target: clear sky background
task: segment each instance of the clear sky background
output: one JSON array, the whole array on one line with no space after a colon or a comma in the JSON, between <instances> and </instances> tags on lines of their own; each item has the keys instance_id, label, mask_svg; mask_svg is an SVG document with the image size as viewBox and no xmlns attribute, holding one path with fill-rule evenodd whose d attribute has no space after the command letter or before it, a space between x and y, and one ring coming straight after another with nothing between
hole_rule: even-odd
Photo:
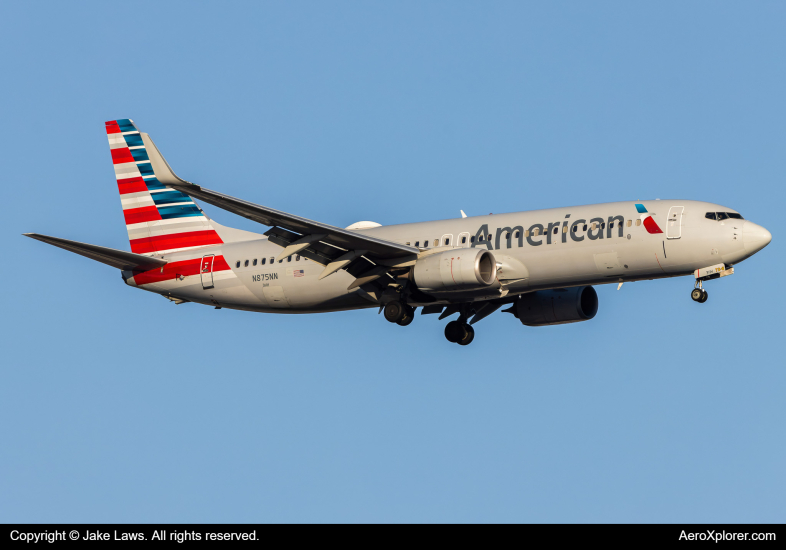
<instances>
[{"instance_id":1,"label":"clear sky background","mask_svg":"<svg viewBox=\"0 0 786 550\"><path fill-rule=\"evenodd\" d=\"M786 5L782 2L135 2L4 2L0 8L0 147L3 170L2 248L5 254L0 398L0 522L270 522L331 521L562 522L783 522L786 518L786 483L784 297L778 281L786 269L781 207L786 201ZM266 315L174 303L125 286L116 270L21 236L35 232L129 250L103 122L127 117L149 132L179 175L213 189L341 227L363 219L388 224L474 215L622 200L673 198L708 200L732 207L774 233L771 246L736 267L736 275L708 283L709 299L703 306L690 301L691 278L599 286L600 310L594 321L531 329L500 312L477 324L475 342L466 348L447 343L437 316L419 316L406 328L390 325L374 310L303 316ZM222 224L263 232L265 228L206 204L205 211Z\"/></svg>"}]
</instances>

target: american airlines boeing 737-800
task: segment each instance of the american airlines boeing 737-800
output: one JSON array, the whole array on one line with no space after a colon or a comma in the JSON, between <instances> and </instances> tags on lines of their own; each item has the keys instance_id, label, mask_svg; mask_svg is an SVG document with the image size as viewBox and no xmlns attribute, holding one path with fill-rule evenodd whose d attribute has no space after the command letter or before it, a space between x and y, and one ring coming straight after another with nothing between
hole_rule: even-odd
<instances>
[{"instance_id":1,"label":"american airlines boeing 737-800","mask_svg":"<svg viewBox=\"0 0 786 550\"><path fill-rule=\"evenodd\" d=\"M378 307L388 321L405 327L412 322L418 306L422 314L459 315L445 326L447 340L465 346L474 339L474 324L504 306L525 326L541 326L592 320L599 308L594 285L690 275L695 279L690 298L701 304L708 298L702 283L734 273L734 266L770 243L771 233L733 210L713 203L686 200L630 201L472 217L426 222L386 226L362 221L343 229L214 192L177 177L148 135L139 131L130 119L121 119L105 123L132 253L38 234L28 236L120 269L125 284L157 293L178 304L188 302L267 313L312 313ZM272 228L261 234L225 227L206 216L193 199L200 200Z\"/></svg>"}]
</instances>

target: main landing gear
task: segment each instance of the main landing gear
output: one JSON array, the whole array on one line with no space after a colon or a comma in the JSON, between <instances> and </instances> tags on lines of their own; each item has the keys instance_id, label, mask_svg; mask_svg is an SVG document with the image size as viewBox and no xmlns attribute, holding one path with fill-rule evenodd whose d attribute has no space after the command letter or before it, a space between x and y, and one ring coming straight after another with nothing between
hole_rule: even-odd
<instances>
[{"instance_id":1,"label":"main landing gear","mask_svg":"<svg viewBox=\"0 0 786 550\"><path fill-rule=\"evenodd\" d=\"M465 346L469 344L473 341L475 333L473 327L460 319L458 320L449 322L445 328L445 337L450 342Z\"/></svg>"},{"instance_id":2,"label":"main landing gear","mask_svg":"<svg viewBox=\"0 0 786 550\"><path fill-rule=\"evenodd\" d=\"M415 309L397 300L394 300L389 302L385 305L384 312L385 319L392 323L395 323L401 326L407 326L414 320Z\"/></svg>"},{"instance_id":3,"label":"main landing gear","mask_svg":"<svg viewBox=\"0 0 786 550\"><path fill-rule=\"evenodd\" d=\"M468 345L474 340L475 332L473 328L467 321L474 311L470 304L462 304L458 306L449 306L445 313L449 313L451 308L455 308L452 313L458 310L459 318L448 323L445 328L445 337L449 342L458 344L464 346Z\"/></svg>"},{"instance_id":4,"label":"main landing gear","mask_svg":"<svg viewBox=\"0 0 786 550\"><path fill-rule=\"evenodd\" d=\"M447 324L445 328L445 336L448 341L464 346L468 345L473 341L475 334L473 327L467 323L468 317L472 314L472 310L462 306L458 320L452 321ZM387 303L384 307L384 316L387 321L403 326L407 326L413 321L416 309L398 300L394 300Z\"/></svg>"},{"instance_id":5,"label":"main landing gear","mask_svg":"<svg viewBox=\"0 0 786 550\"><path fill-rule=\"evenodd\" d=\"M707 301L708 295L707 291L702 288L702 282L699 280L696 287L692 290L691 295L691 299L699 303L703 303Z\"/></svg>"}]
</instances>

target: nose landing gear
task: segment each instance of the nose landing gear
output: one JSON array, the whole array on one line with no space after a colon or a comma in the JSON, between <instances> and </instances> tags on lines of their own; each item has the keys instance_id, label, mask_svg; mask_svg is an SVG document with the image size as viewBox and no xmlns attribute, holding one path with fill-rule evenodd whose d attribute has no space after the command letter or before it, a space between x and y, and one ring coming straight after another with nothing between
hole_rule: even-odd
<instances>
[{"instance_id":1,"label":"nose landing gear","mask_svg":"<svg viewBox=\"0 0 786 550\"><path fill-rule=\"evenodd\" d=\"M702 281L699 280L696 287L692 290L691 295L691 299L699 303L703 303L707 301L708 295L707 291L702 288Z\"/></svg>"},{"instance_id":2,"label":"nose landing gear","mask_svg":"<svg viewBox=\"0 0 786 550\"><path fill-rule=\"evenodd\" d=\"M699 303L705 303L708 297L708 293L703 289L695 288L691 293L691 299Z\"/></svg>"}]
</instances>

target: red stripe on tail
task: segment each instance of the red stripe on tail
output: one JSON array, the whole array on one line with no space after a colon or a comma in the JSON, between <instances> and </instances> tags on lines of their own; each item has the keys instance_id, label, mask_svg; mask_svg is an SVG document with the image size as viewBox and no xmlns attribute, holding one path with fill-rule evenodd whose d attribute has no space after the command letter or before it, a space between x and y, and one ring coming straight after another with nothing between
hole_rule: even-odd
<instances>
[{"instance_id":1,"label":"red stripe on tail","mask_svg":"<svg viewBox=\"0 0 786 550\"><path fill-rule=\"evenodd\" d=\"M120 195L132 193L149 191L143 178L139 177L131 177L133 178L128 178L117 180Z\"/></svg>"},{"instance_id":2,"label":"red stripe on tail","mask_svg":"<svg viewBox=\"0 0 786 550\"><path fill-rule=\"evenodd\" d=\"M119 126L116 121L107 121L106 123L105 121L106 130L107 134L112 134L121 133Z\"/></svg>"},{"instance_id":3,"label":"red stripe on tail","mask_svg":"<svg viewBox=\"0 0 786 550\"><path fill-rule=\"evenodd\" d=\"M141 254L174 249L222 244L223 242L215 230L196 231L176 234L157 236L131 240L131 244L132 252Z\"/></svg>"},{"instance_id":4,"label":"red stripe on tail","mask_svg":"<svg viewBox=\"0 0 786 550\"><path fill-rule=\"evenodd\" d=\"M130 151L126 146L121 148L111 149L113 164L118 164L132 162L136 162L132 155Z\"/></svg>"},{"instance_id":5,"label":"red stripe on tail","mask_svg":"<svg viewBox=\"0 0 786 550\"><path fill-rule=\"evenodd\" d=\"M144 222L161 220L162 219L156 206L147 206L143 207L124 210L124 214L126 225L140 223Z\"/></svg>"}]
</instances>

